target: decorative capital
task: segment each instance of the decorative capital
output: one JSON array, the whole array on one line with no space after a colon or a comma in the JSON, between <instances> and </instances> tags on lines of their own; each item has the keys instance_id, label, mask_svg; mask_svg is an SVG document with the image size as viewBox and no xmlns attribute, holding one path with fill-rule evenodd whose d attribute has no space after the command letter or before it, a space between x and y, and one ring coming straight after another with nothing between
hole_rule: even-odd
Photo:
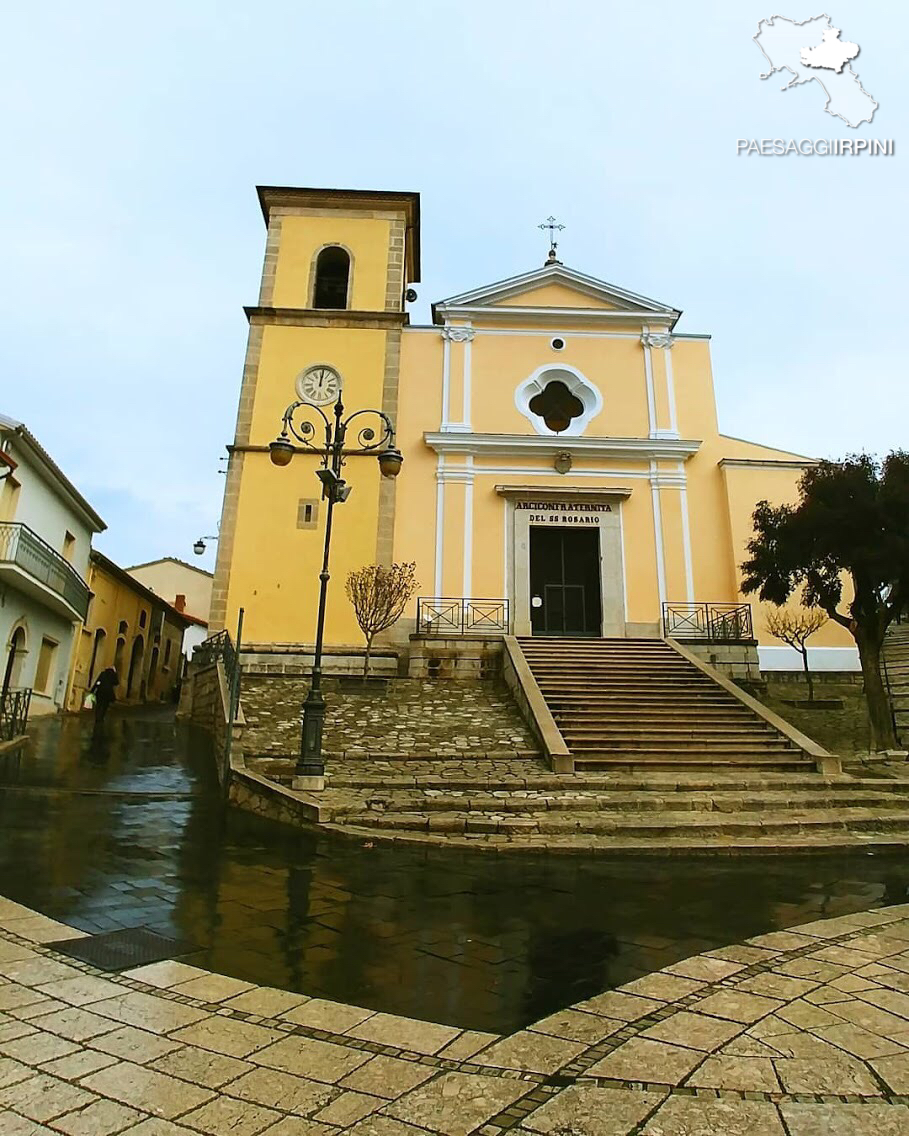
<instances>
[{"instance_id":1,"label":"decorative capital","mask_svg":"<svg viewBox=\"0 0 909 1136\"><path fill-rule=\"evenodd\" d=\"M441 334L442 338L453 342L471 342L475 337L475 329L466 327L456 327L446 326L441 329Z\"/></svg>"},{"instance_id":2,"label":"decorative capital","mask_svg":"<svg viewBox=\"0 0 909 1136\"><path fill-rule=\"evenodd\" d=\"M645 347L670 349L673 345L674 341L670 333L664 333L644 332L641 337L641 342Z\"/></svg>"}]
</instances>

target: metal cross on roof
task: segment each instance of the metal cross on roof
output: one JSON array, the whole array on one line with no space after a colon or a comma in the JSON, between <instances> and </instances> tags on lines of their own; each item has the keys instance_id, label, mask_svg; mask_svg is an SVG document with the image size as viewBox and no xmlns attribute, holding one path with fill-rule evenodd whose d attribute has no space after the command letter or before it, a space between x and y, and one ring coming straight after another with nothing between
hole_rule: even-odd
<instances>
[{"instance_id":1,"label":"metal cross on roof","mask_svg":"<svg viewBox=\"0 0 909 1136\"><path fill-rule=\"evenodd\" d=\"M546 264L559 263L557 259L557 242L555 239L555 233L564 229L565 225L557 223L554 216L549 216L545 222L538 225L539 229L544 230L548 229L550 238L550 249Z\"/></svg>"}]
</instances>

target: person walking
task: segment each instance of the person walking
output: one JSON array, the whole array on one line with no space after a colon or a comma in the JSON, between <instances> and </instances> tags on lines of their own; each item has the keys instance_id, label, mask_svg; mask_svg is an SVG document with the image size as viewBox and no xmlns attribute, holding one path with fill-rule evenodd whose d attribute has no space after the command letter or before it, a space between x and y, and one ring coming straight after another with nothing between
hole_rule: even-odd
<instances>
[{"instance_id":1,"label":"person walking","mask_svg":"<svg viewBox=\"0 0 909 1136\"><path fill-rule=\"evenodd\" d=\"M100 673L91 688L91 692L94 696L95 728L101 727L111 703L115 701L114 689L118 684L118 676L116 670L112 667L108 667Z\"/></svg>"}]
</instances>

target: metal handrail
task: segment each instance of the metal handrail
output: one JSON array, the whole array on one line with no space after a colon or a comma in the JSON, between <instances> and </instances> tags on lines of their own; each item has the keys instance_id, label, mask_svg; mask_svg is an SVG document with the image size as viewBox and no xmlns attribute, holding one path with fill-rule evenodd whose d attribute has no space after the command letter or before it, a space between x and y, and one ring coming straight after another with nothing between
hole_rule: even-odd
<instances>
[{"instance_id":1,"label":"metal handrail","mask_svg":"<svg viewBox=\"0 0 909 1136\"><path fill-rule=\"evenodd\" d=\"M0 522L0 562L13 563L62 597L83 620L86 616L91 592L86 582L66 559L26 525L18 522Z\"/></svg>"},{"instance_id":2,"label":"metal handrail","mask_svg":"<svg viewBox=\"0 0 909 1136\"><path fill-rule=\"evenodd\" d=\"M456 597L417 597L417 634L432 635L463 634L508 634L510 627L510 604L508 599L500 598L491 599Z\"/></svg>"},{"instance_id":3,"label":"metal handrail","mask_svg":"<svg viewBox=\"0 0 909 1136\"><path fill-rule=\"evenodd\" d=\"M32 692L32 688L24 688L18 689L8 688L0 692L0 741L10 741L24 733L27 725Z\"/></svg>"},{"instance_id":4,"label":"metal handrail","mask_svg":"<svg viewBox=\"0 0 909 1136\"><path fill-rule=\"evenodd\" d=\"M662 609L664 635L682 639L704 639L710 641L740 641L754 639L751 604L663 602Z\"/></svg>"},{"instance_id":5,"label":"metal handrail","mask_svg":"<svg viewBox=\"0 0 909 1136\"><path fill-rule=\"evenodd\" d=\"M232 694L232 702L237 703L239 696L239 654L228 631L222 630L209 637L193 650L192 661L196 669L213 665L220 659Z\"/></svg>"}]
</instances>

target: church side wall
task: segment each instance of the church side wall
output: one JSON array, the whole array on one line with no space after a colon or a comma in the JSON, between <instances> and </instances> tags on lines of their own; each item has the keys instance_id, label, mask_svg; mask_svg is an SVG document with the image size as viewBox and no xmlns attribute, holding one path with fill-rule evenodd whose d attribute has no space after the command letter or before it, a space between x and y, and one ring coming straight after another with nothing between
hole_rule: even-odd
<instances>
[{"instance_id":1,"label":"church side wall","mask_svg":"<svg viewBox=\"0 0 909 1136\"><path fill-rule=\"evenodd\" d=\"M775 467L765 464L745 466L724 464L721 471L726 489L733 542L733 557L738 589L741 581L740 565L747 557L747 544L753 535L752 513L759 499L767 499L774 505L795 503L798 499L798 481L803 469L794 464ZM829 620L809 641L809 651L824 661L824 669L847 671L857 669L857 653L854 641L847 630ZM740 591L743 601L752 603L755 632L762 654L762 664L772 667L785 657L793 670L799 663L779 640L773 638L766 630L764 624L767 607L755 595L743 596ZM791 606L797 606L796 600L790 600Z\"/></svg>"}]
</instances>

